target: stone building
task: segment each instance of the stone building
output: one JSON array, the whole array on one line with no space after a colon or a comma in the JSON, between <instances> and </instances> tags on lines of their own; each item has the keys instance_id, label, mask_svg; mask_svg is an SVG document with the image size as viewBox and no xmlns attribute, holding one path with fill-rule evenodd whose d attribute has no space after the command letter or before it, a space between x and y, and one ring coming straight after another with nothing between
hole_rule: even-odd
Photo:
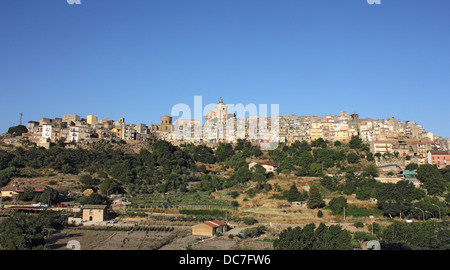
<instances>
[{"instance_id":1,"label":"stone building","mask_svg":"<svg viewBox=\"0 0 450 270\"><path fill-rule=\"evenodd\" d=\"M82 208L82 221L90 221L99 222L103 221L107 219L107 212L106 205L84 205Z\"/></svg>"},{"instance_id":2,"label":"stone building","mask_svg":"<svg viewBox=\"0 0 450 270\"><path fill-rule=\"evenodd\" d=\"M165 115L161 117L161 123L158 125L152 124L150 128L152 130L150 131L159 132L169 132L169 134L172 130L173 125L172 124L172 117L167 115Z\"/></svg>"}]
</instances>

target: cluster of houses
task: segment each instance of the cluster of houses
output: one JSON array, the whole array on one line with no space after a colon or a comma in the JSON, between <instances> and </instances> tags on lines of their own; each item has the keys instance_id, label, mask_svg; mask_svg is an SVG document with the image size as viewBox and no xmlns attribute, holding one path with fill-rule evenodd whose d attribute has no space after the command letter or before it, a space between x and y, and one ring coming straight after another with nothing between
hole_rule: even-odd
<instances>
[{"instance_id":1,"label":"cluster of houses","mask_svg":"<svg viewBox=\"0 0 450 270\"><path fill-rule=\"evenodd\" d=\"M230 111L221 97L219 101L206 115L204 125L201 120L179 119L173 120L171 116L166 115L162 116L160 124L136 124L126 123L123 117L117 121L109 119L99 120L97 116L92 115L82 118L78 115L65 115L61 118L42 118L39 122L33 121L28 122L28 132L23 134L20 138L12 138L4 141L11 144L27 141L42 147L50 147L51 143L62 142L66 143L87 144L100 140L149 141L166 140L176 144L185 143L206 144L213 147L222 142L236 143L238 139L245 139L253 143L276 142L290 144L296 141L304 141L311 142L320 138L325 140L347 142L351 140L352 136L359 136L365 143L369 144L372 153L391 154L414 157L414 162L421 164L427 163L444 166L448 163L448 158L445 153L450 150L450 139L435 136L430 132L426 132L422 126L413 121L401 121L395 118L375 120L370 118L361 119L356 113L350 114L342 112L338 115L313 116L299 116L291 115L287 116L267 117L252 116L239 119L234 111Z\"/></svg>"},{"instance_id":2,"label":"cluster of houses","mask_svg":"<svg viewBox=\"0 0 450 270\"><path fill-rule=\"evenodd\" d=\"M130 124L126 123L124 118L119 118L119 122L109 119L98 120L97 116L89 115L85 118L82 118L78 115L73 115L65 115L61 118L42 118L39 122L33 121L29 121L27 126L28 132L21 135L22 139L42 147L50 148L50 143L62 142L67 143L87 144L97 140L123 140L127 141L132 140L139 140L146 141L156 139L148 126L144 124Z\"/></svg>"}]
</instances>

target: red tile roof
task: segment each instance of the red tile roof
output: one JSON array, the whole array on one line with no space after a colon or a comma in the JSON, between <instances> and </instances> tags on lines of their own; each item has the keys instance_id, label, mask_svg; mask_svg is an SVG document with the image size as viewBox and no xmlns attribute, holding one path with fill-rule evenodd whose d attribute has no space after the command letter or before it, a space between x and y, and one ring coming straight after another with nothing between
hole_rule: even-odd
<instances>
[{"instance_id":1,"label":"red tile roof","mask_svg":"<svg viewBox=\"0 0 450 270\"><path fill-rule=\"evenodd\" d=\"M433 155L450 155L450 151L431 151L429 152Z\"/></svg>"},{"instance_id":2,"label":"red tile roof","mask_svg":"<svg viewBox=\"0 0 450 270\"><path fill-rule=\"evenodd\" d=\"M227 224L223 222L216 220L212 220L214 221L210 221L203 223L211 227L213 227L226 226Z\"/></svg>"}]
</instances>

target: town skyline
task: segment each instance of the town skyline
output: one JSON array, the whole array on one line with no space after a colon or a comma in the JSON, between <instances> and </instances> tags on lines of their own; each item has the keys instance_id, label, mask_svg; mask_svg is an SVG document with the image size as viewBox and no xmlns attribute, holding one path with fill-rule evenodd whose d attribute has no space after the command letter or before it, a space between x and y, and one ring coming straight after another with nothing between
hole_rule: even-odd
<instances>
[{"instance_id":1,"label":"town skyline","mask_svg":"<svg viewBox=\"0 0 450 270\"><path fill-rule=\"evenodd\" d=\"M90 113L86 114L86 116L94 116L100 120L105 119L109 119L113 121L120 121L120 119L126 119L125 123L137 125L140 124L144 124L150 126L159 124L161 116L172 116L174 124L178 118L178 120L188 120L199 121L203 126L208 119L207 113L209 109L213 108L218 102L206 104L202 103L202 97L198 96L194 98L200 98L200 104L195 104L192 108L185 103L176 104L171 108L152 117L155 121L141 121L135 122L132 120L130 121L127 114L122 114L117 118L105 116L100 116ZM260 106L267 107L269 106L269 110L265 112L263 116L271 117L270 104L246 104L239 103L237 104L231 104L234 113L236 119L248 119L251 114L259 116L258 113ZM405 123L411 122L420 126L427 132L431 132L436 137L449 138L434 132L421 123L412 119L404 119L394 116L383 118L378 118L369 116L365 117L361 117L355 112L349 112L352 113L357 114L360 119L367 119L375 121L383 121L390 118L398 120ZM338 113L328 113L320 115L312 114L283 114L277 111L277 116L284 117L310 117L322 119L328 116L338 116L339 114L346 113L345 111L341 111ZM18 114L23 125L26 126L28 122L33 122L45 118L59 118L62 116L72 114L64 113L56 113L51 116L43 116L25 121L23 117L23 113ZM186 112L177 111L175 110L176 115L172 115L171 113L178 105L187 106L188 114L186 117ZM7 127L5 131L0 134L6 133L9 127L19 125L13 123L13 125ZM221 96L219 104L223 104L223 99ZM200 120L198 117L198 113L202 114ZM253 106L256 111L250 112ZM72 115L81 115L82 114L74 113ZM86 117L79 116L82 119L86 119ZM202 108L194 108L198 105ZM238 112L239 108L243 112ZM197 110L197 114L193 112ZM238 117L244 115L246 117ZM226 103L227 107L230 104Z\"/></svg>"},{"instance_id":2,"label":"town skyline","mask_svg":"<svg viewBox=\"0 0 450 270\"><path fill-rule=\"evenodd\" d=\"M154 124L158 124L162 115L169 115L174 117L170 112L171 110L176 104L163 112L154 112L150 117L146 117L131 115L125 111L121 113L114 112L109 115L105 112L100 114L92 113L89 111L84 110L84 114L77 112L54 112L48 115L42 115L36 114L33 116L28 116L21 112L18 112L15 120L11 118L10 123L3 121L0 124L0 134L6 133L10 127L19 125L22 120L22 125L27 126L27 122L34 121L44 118L57 118L63 115L75 114L80 116L95 115L100 119L108 119L117 120L121 117L123 117L133 124L137 124L141 123L150 125ZM422 121L417 121L416 119L402 118L394 115L383 117L378 117L370 115L361 115L360 118L366 119L381 120L391 118L395 118L399 120L408 122L409 121L415 122L427 129L428 132L433 132L434 135L445 138L450 138L450 134L448 135L436 132L428 127L427 124ZM279 116L288 116L293 115L299 117L306 116L304 117L316 116L320 118L329 115L339 115L345 109L338 112L328 112L324 111L320 114L303 114L292 112L288 114L283 112L283 106L280 106ZM192 110L191 109L193 117L183 119L200 120L204 125L205 121L205 115L200 119L196 118ZM209 106L218 103L216 102L212 102L208 103L203 103L202 112ZM234 104L245 106L252 105L256 105L257 108L259 104L250 103L246 104L238 102ZM358 113L355 111L349 110L348 113ZM184 103L178 103L189 106L189 102ZM261 105L270 105L269 103L264 103ZM267 112L270 117L270 110ZM213 101L213 99L208 99L208 101ZM193 101L191 105L195 105ZM214 101L217 101L217 96ZM95 111L95 109L91 111Z\"/></svg>"},{"instance_id":3,"label":"town skyline","mask_svg":"<svg viewBox=\"0 0 450 270\"><path fill-rule=\"evenodd\" d=\"M122 116L118 119L102 118L92 114L82 117L76 114L68 114L53 118L45 117L27 123L27 131L11 139L6 139L7 144L19 145L24 143L46 148L50 148L52 143L75 143L81 145L87 145L99 140L132 141L152 141L163 140L178 144L183 143L205 144L213 147L221 143L237 143L241 138L256 144L263 150L275 150L280 143L291 144L297 142L305 141L309 143L321 139L332 142L349 142L354 136L358 136L362 141L370 146L370 150L375 153L393 153L404 156L414 156L419 164L424 163L428 152L439 150L448 151L450 147L450 139L438 136L415 121L407 121L393 117L384 119L362 118L355 112L349 114L342 110L339 115L331 114L322 116L280 115L276 106L275 112L271 103L271 113L265 111L266 104L262 104L259 116L256 104L226 104L221 96L216 104L203 105L201 97L196 97L195 108L191 109L185 104L176 104L171 111L171 115L161 114L159 123L132 123ZM191 111L195 111L194 116L204 116L205 121L192 119Z\"/></svg>"},{"instance_id":4,"label":"town skyline","mask_svg":"<svg viewBox=\"0 0 450 270\"><path fill-rule=\"evenodd\" d=\"M63 0L50 2L32 1L6 1L0 4L0 59L0 89L2 93L0 131L5 133L10 126L19 124L19 114L23 113L23 122L42 117L56 117L60 114L96 115L116 119L123 116L131 122L158 122L160 114L178 103L192 104L194 96L204 96L204 103L215 103L218 96L223 96L228 104L280 104L280 115L314 115L337 114L341 111L356 112L362 117L383 119L394 116L399 119L414 120L443 137L450 137L447 106L449 87L450 39L447 34L450 23L446 11L450 6L446 0L434 1L432 5L422 0L386 2L373 6L364 1L288 1L282 4L267 0L230 2L202 0L192 1L85 1L80 5L70 5Z\"/></svg>"}]
</instances>

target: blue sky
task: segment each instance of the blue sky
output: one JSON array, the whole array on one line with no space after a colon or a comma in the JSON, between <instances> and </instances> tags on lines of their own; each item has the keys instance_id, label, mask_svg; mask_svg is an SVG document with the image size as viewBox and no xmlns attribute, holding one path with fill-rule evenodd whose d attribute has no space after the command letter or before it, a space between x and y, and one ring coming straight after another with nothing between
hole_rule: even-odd
<instances>
[{"instance_id":1,"label":"blue sky","mask_svg":"<svg viewBox=\"0 0 450 270\"><path fill-rule=\"evenodd\" d=\"M24 113L23 122L38 121L43 117L60 117L64 114L97 115L100 119L125 117L128 123L158 123L161 115L170 114L174 104L183 103L193 106L194 96L202 96L203 105L218 102L220 95L228 104L279 104L281 115L317 115L338 114L342 111L376 119L394 117L404 120L414 120L436 135L450 137L449 113L450 71L450 0L381 0L381 5L369 5L365 0L81 0L81 5L69 5L66 0L1 0L0 6L0 134L19 122L19 113Z\"/></svg>"}]
</instances>

